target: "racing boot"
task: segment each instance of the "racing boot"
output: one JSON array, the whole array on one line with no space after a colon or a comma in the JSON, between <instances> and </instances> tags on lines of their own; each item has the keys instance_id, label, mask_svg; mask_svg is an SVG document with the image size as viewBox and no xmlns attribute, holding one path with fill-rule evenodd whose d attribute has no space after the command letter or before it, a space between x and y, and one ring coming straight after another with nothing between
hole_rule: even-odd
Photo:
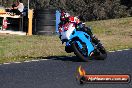
<instances>
[{"instance_id":1,"label":"racing boot","mask_svg":"<svg viewBox=\"0 0 132 88\"><path fill-rule=\"evenodd\" d=\"M92 57L100 55L100 53L96 48L95 50L91 52L90 56L92 56Z\"/></svg>"},{"instance_id":2,"label":"racing boot","mask_svg":"<svg viewBox=\"0 0 132 88\"><path fill-rule=\"evenodd\" d=\"M101 41L97 39L99 38L97 38L93 35L91 35L92 42L96 45L98 45L100 42Z\"/></svg>"}]
</instances>

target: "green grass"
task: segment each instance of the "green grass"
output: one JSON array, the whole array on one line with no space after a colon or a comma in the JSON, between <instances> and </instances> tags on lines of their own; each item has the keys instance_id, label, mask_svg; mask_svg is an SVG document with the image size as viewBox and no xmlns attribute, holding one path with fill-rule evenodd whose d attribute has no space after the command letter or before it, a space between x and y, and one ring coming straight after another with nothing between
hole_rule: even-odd
<instances>
[{"instance_id":1,"label":"green grass","mask_svg":"<svg viewBox=\"0 0 132 88\"><path fill-rule=\"evenodd\" d=\"M42 57L44 58L52 56L71 56L75 55L73 53L69 54L64 51L64 45L62 45L60 40L57 35L49 36L42 36L37 35L29 36L8 35L6 35L0 34L0 63L9 62L22 61L34 59L41 59ZM127 18L116 19L97 21L87 22L86 25L88 25L92 26L93 30L92 30L95 35L99 38L104 45L108 51L113 50L117 50L129 48L132 48L132 17Z\"/></svg>"},{"instance_id":2,"label":"green grass","mask_svg":"<svg viewBox=\"0 0 132 88\"><path fill-rule=\"evenodd\" d=\"M62 45L60 40L59 40L58 36L54 35L54 36L25 36L9 35L0 35L0 63L7 62L19 61L23 61L27 59L31 59L36 58L52 56L68 56L68 55L64 50L64 45Z\"/></svg>"},{"instance_id":3,"label":"green grass","mask_svg":"<svg viewBox=\"0 0 132 88\"><path fill-rule=\"evenodd\" d=\"M132 48L132 17L130 17L128 18L115 19L105 20L99 21L87 22L86 25L91 26L93 29L93 33L103 42L105 46L108 51L113 50L117 50L129 48Z\"/></svg>"}]
</instances>

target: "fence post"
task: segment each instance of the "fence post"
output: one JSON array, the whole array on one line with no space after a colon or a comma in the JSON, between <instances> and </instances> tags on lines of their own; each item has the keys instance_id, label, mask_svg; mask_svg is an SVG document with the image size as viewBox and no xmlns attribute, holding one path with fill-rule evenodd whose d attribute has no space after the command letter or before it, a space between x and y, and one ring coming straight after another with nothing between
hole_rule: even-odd
<instances>
[{"instance_id":1,"label":"fence post","mask_svg":"<svg viewBox=\"0 0 132 88\"><path fill-rule=\"evenodd\" d=\"M61 15L59 11L57 9L56 12L56 33L58 34L59 33L58 30L58 26L60 22L60 15Z\"/></svg>"},{"instance_id":2,"label":"fence post","mask_svg":"<svg viewBox=\"0 0 132 88\"><path fill-rule=\"evenodd\" d=\"M33 13L33 9L29 9L28 14L28 35L32 35L32 25Z\"/></svg>"}]
</instances>

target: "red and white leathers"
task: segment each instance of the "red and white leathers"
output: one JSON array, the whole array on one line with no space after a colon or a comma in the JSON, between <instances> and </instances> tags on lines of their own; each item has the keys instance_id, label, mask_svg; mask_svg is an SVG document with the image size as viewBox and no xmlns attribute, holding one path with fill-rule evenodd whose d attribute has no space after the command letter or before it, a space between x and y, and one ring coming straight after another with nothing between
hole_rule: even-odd
<instances>
[{"instance_id":1,"label":"red and white leathers","mask_svg":"<svg viewBox=\"0 0 132 88\"><path fill-rule=\"evenodd\" d=\"M59 33L63 31L66 31L66 28L68 30L66 27L71 23L77 24L81 22L80 21L77 17L72 16L68 16L70 17L67 17L68 21L64 22L61 23L60 21L59 28ZM65 27L65 30L63 30L62 26Z\"/></svg>"},{"instance_id":2,"label":"red and white leathers","mask_svg":"<svg viewBox=\"0 0 132 88\"><path fill-rule=\"evenodd\" d=\"M81 22L80 21L78 18L79 17L69 16L69 21L77 24Z\"/></svg>"}]
</instances>

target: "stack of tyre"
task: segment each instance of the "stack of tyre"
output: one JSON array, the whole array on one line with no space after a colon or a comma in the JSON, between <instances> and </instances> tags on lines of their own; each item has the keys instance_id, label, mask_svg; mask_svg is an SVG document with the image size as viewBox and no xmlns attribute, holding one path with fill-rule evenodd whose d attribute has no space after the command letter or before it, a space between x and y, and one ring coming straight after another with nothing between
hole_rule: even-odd
<instances>
[{"instance_id":1,"label":"stack of tyre","mask_svg":"<svg viewBox=\"0 0 132 88\"><path fill-rule=\"evenodd\" d=\"M35 26L36 24L35 33L39 35L50 34L54 34L55 32L55 18L56 20L55 15L55 10L47 9L43 9L45 10L37 10L36 13L35 20L36 18Z\"/></svg>"}]
</instances>

